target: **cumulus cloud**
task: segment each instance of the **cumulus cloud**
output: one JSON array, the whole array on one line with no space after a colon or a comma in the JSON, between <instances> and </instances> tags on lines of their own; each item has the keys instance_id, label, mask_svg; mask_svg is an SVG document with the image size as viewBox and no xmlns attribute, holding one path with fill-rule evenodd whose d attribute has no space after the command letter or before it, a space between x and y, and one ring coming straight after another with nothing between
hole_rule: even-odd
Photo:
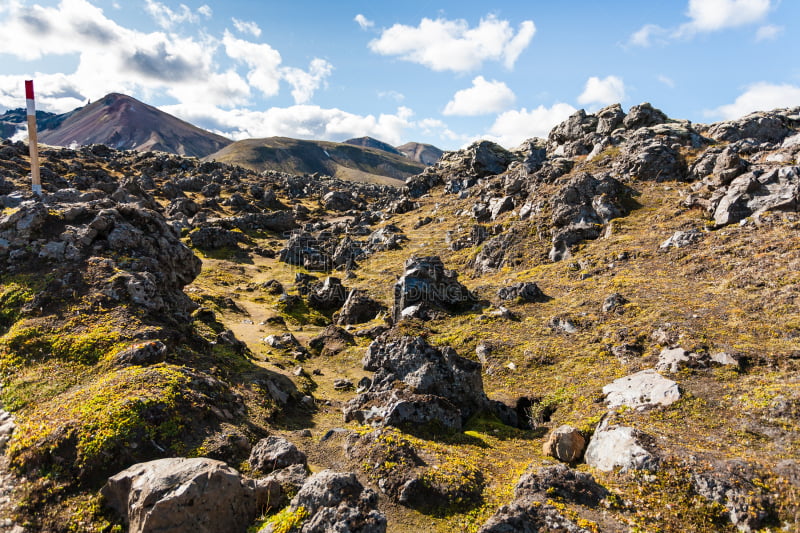
<instances>
[{"instance_id":1,"label":"cumulus cloud","mask_svg":"<svg viewBox=\"0 0 800 533\"><path fill-rule=\"evenodd\" d=\"M777 38L784 30L784 26L770 25L765 25L758 28L755 38L757 42L768 40L773 40Z\"/></svg>"},{"instance_id":2,"label":"cumulus cloud","mask_svg":"<svg viewBox=\"0 0 800 533\"><path fill-rule=\"evenodd\" d=\"M251 35L255 37L259 37L261 35L262 31L258 24L252 21L243 21L233 17L232 20L234 27L238 32Z\"/></svg>"},{"instance_id":3,"label":"cumulus cloud","mask_svg":"<svg viewBox=\"0 0 800 533\"><path fill-rule=\"evenodd\" d=\"M146 99L169 96L184 104L197 105L205 104L233 107L249 104L255 92L268 98L279 94L282 82L286 82L296 103L307 103L322 85L334 67L322 59L314 59L306 70L283 64L281 54L269 45L238 38L226 30L220 40L203 33L198 37L183 36L169 31L142 32L122 26L105 16L102 10L86 0L63 0L55 7L23 6L21 2L0 3L0 52L26 61L67 55L77 57L77 66L73 71L59 74L36 74L40 109L64 113L110 92L120 92ZM165 11L162 4L152 0L143 8L164 18L162 26L210 15L210 9ZM19 107L19 86L25 75L0 77L0 105ZM238 29L252 33L259 28L239 20ZM218 61L220 54L233 62L223 68Z\"/></svg>"},{"instance_id":4,"label":"cumulus cloud","mask_svg":"<svg viewBox=\"0 0 800 533\"><path fill-rule=\"evenodd\" d=\"M667 29L655 24L647 24L632 34L628 40L629 45L646 47L656 44L665 44L670 39L681 39L690 38L699 33L708 33L722 30L756 24L765 18L772 6L773 0L689 0L686 12L689 21L675 28ZM763 30L759 29L757 40L763 40L758 35L766 33L768 39L773 37L769 34L774 31L775 26L762 26Z\"/></svg>"},{"instance_id":5,"label":"cumulus cloud","mask_svg":"<svg viewBox=\"0 0 800 533\"><path fill-rule=\"evenodd\" d=\"M435 71L467 72L478 68L486 61L501 61L507 69L511 69L519 56L529 44L535 33L535 24L531 21L523 21L516 32L508 21L500 20L492 14L480 20L478 26L470 28L468 22L462 19L455 20L423 18L418 27L396 24L382 32L380 37L370 42L368 47L374 52L382 55L397 56L403 60L423 65Z\"/></svg>"},{"instance_id":6,"label":"cumulus cloud","mask_svg":"<svg viewBox=\"0 0 800 533\"><path fill-rule=\"evenodd\" d=\"M392 144L402 144L407 130L417 126L411 119L412 112L409 108L399 107L395 113L375 115L358 115L334 108L328 109L313 105L298 105L287 107L274 107L261 112L240 108L226 110L212 105L193 105L177 104L159 108L164 111L223 135L236 140L277 136L283 136L306 139L325 139L340 141L355 137L368 136L381 139Z\"/></svg>"},{"instance_id":7,"label":"cumulus cloud","mask_svg":"<svg viewBox=\"0 0 800 533\"><path fill-rule=\"evenodd\" d=\"M710 32L757 23L765 17L770 8L771 0L690 0L687 12L690 21L678 29L678 36L689 35L699 32Z\"/></svg>"},{"instance_id":8,"label":"cumulus cloud","mask_svg":"<svg viewBox=\"0 0 800 533\"><path fill-rule=\"evenodd\" d=\"M368 19L362 14L358 14L354 17L354 21L360 26L362 30L366 30L374 26L374 22Z\"/></svg>"},{"instance_id":9,"label":"cumulus cloud","mask_svg":"<svg viewBox=\"0 0 800 533\"><path fill-rule=\"evenodd\" d=\"M322 59L316 58L311 61L308 71L292 67L285 67L281 69L282 76L292 87L292 95L296 104L303 104L309 102L319 87L324 83L326 78L330 75L333 69L332 64Z\"/></svg>"},{"instance_id":10,"label":"cumulus cloud","mask_svg":"<svg viewBox=\"0 0 800 533\"><path fill-rule=\"evenodd\" d=\"M457 91L452 100L448 102L443 112L444 115L474 116L495 113L502 111L514 104L515 96L511 89L504 83L496 80L488 81L482 76L478 76L472 80L472 87Z\"/></svg>"},{"instance_id":11,"label":"cumulus cloud","mask_svg":"<svg viewBox=\"0 0 800 533\"><path fill-rule=\"evenodd\" d=\"M489 135L483 137L509 148L517 146L527 139L534 137L546 138L552 128L576 112L575 108L565 103L557 103L548 108L542 105L529 111L525 108L507 111L499 115L489 130Z\"/></svg>"},{"instance_id":12,"label":"cumulus cloud","mask_svg":"<svg viewBox=\"0 0 800 533\"><path fill-rule=\"evenodd\" d=\"M712 110L705 111L705 115L711 118L728 119L735 119L754 111L762 111L780 108L800 106L800 86L788 84L772 84L765 82L759 82L749 86L742 94L737 97L733 103L721 106Z\"/></svg>"},{"instance_id":13,"label":"cumulus cloud","mask_svg":"<svg viewBox=\"0 0 800 533\"><path fill-rule=\"evenodd\" d=\"M251 42L236 38L226 30L222 41L227 55L233 59L248 66L247 79L250 85L258 89L264 96L269 97L278 94L281 76L279 69L282 60L279 52L267 44Z\"/></svg>"},{"instance_id":14,"label":"cumulus cloud","mask_svg":"<svg viewBox=\"0 0 800 533\"><path fill-rule=\"evenodd\" d=\"M206 18L210 18L211 14L211 8L207 5L203 5L194 13L186 4L180 4L179 9L174 11L164 4L153 0L146 0L145 5L146 10L161 28L170 29L177 25L184 23L198 23L201 17Z\"/></svg>"},{"instance_id":15,"label":"cumulus cloud","mask_svg":"<svg viewBox=\"0 0 800 533\"><path fill-rule=\"evenodd\" d=\"M623 80L616 76L611 75L601 79L598 77L590 77L587 81L584 91L578 97L578 102L582 105L597 105L602 106L620 102L625 99L625 89Z\"/></svg>"}]
</instances>

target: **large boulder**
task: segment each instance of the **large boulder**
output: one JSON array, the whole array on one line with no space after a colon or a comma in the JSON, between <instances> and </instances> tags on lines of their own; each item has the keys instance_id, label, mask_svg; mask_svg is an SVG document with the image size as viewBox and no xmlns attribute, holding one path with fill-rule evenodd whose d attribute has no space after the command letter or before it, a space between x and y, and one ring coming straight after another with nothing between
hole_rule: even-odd
<instances>
[{"instance_id":1,"label":"large boulder","mask_svg":"<svg viewBox=\"0 0 800 533\"><path fill-rule=\"evenodd\" d=\"M710 200L710 210L713 215L715 223L719 225L725 225L735 223L745 218L758 215L766 211L774 210L783 211L800 211L800 167L795 166L775 168L767 171L755 170L744 174L734 179L728 186L715 191Z\"/></svg>"},{"instance_id":2,"label":"large boulder","mask_svg":"<svg viewBox=\"0 0 800 533\"><path fill-rule=\"evenodd\" d=\"M610 425L605 420L596 430L589 442L584 455L584 459L587 464L602 471L611 471L617 468L624 472L630 470L643 470L654 471L658 468L660 461L655 445L653 437L631 427Z\"/></svg>"},{"instance_id":3,"label":"large boulder","mask_svg":"<svg viewBox=\"0 0 800 533\"><path fill-rule=\"evenodd\" d=\"M108 505L123 517L131 533L159 532L164 533L183 533L190 530L199 533L213 533L224 531L245 533L256 516L256 489L253 483L241 477L239 473L222 462L205 458L167 458L134 465L110 478L101 491Z\"/></svg>"},{"instance_id":4,"label":"large boulder","mask_svg":"<svg viewBox=\"0 0 800 533\"><path fill-rule=\"evenodd\" d=\"M462 423L478 412L491 409L490 403L483 390L481 364L458 356L451 347L438 348L431 346L421 337L403 337L395 340L376 340L370 345L363 359L364 369L375 372L371 385L367 391L357 396L344 407L345 418L357 420L375 425L399 425L419 423L438 423L450 429L460 429ZM404 384L400 389L395 385L398 381Z\"/></svg>"},{"instance_id":5,"label":"large boulder","mask_svg":"<svg viewBox=\"0 0 800 533\"><path fill-rule=\"evenodd\" d=\"M614 409L623 405L635 409L641 409L658 406L667 406L680 399L680 391L677 383L662 376L654 369L647 369L616 380L610 384L603 387L603 393L606 398L606 402L609 409Z\"/></svg>"},{"instance_id":6,"label":"large boulder","mask_svg":"<svg viewBox=\"0 0 800 533\"><path fill-rule=\"evenodd\" d=\"M401 319L403 310L416 305L423 305L450 311L463 310L477 300L467 288L457 281L457 273L445 269L442 261L438 256L420 257L413 257L408 259L405 264L404 274L396 283L394 289L394 303L392 311L393 318L396 322Z\"/></svg>"},{"instance_id":7,"label":"large boulder","mask_svg":"<svg viewBox=\"0 0 800 533\"><path fill-rule=\"evenodd\" d=\"M336 322L339 325L343 325L360 324L374 319L385 309L383 305L368 296L366 291L358 289L352 289L348 295L338 315Z\"/></svg>"},{"instance_id":8,"label":"large boulder","mask_svg":"<svg viewBox=\"0 0 800 533\"><path fill-rule=\"evenodd\" d=\"M307 463L306 455L301 451L292 443L282 437L274 436L269 436L259 441L252 449L248 461L252 469L265 473L295 465L301 465L305 466Z\"/></svg>"},{"instance_id":9,"label":"large boulder","mask_svg":"<svg viewBox=\"0 0 800 533\"><path fill-rule=\"evenodd\" d=\"M366 533L386 533L386 517L377 510L377 494L370 489L365 489L353 473L343 473L325 470L310 477L292 500L289 509L296 512L302 508L306 518L298 528L299 533L325 533L329 532ZM258 533L271 533L278 531L273 524L268 524Z\"/></svg>"}]
</instances>

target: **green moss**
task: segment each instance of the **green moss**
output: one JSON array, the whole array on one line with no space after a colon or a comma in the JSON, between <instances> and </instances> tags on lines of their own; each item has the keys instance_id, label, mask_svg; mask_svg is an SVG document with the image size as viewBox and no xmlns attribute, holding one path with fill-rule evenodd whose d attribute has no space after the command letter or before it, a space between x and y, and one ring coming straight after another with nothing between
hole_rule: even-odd
<instances>
[{"instance_id":1,"label":"green moss","mask_svg":"<svg viewBox=\"0 0 800 533\"><path fill-rule=\"evenodd\" d=\"M0 373L5 376L30 363L50 359L56 359L88 365L95 364L105 357L115 353L124 346L121 340L119 331L114 326L100 324L78 327L69 323L53 331L37 325L28 325L18 322L0 340Z\"/></svg>"},{"instance_id":2,"label":"green moss","mask_svg":"<svg viewBox=\"0 0 800 533\"><path fill-rule=\"evenodd\" d=\"M74 454L74 465L82 470L93 470L115 461L132 446L153 441L163 446L173 446L175 453L183 452L182 438L188 422L181 413L190 402L188 397L191 378L181 368L168 365L157 365L150 367L133 367L121 369L101 377L86 386L59 396L18 419L19 424L10 443L8 452L14 466L22 471L31 465L45 466L52 463L55 456L64 457Z\"/></svg>"},{"instance_id":3,"label":"green moss","mask_svg":"<svg viewBox=\"0 0 800 533\"><path fill-rule=\"evenodd\" d=\"M259 525L257 530L252 528L247 531L257 531L262 527L266 525L272 525L272 533L290 533L299 530L302 525L309 516L309 512L302 505L295 510L288 507L282 510L273 516L267 519Z\"/></svg>"}]
</instances>

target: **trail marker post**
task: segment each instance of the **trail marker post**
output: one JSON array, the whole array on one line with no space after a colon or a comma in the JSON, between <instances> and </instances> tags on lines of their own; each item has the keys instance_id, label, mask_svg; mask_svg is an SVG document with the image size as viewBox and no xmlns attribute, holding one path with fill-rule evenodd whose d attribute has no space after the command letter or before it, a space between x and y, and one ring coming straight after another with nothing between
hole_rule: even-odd
<instances>
[{"instance_id":1,"label":"trail marker post","mask_svg":"<svg viewBox=\"0 0 800 533\"><path fill-rule=\"evenodd\" d=\"M30 160L32 184L32 191L41 197L42 190L38 157L38 143L36 121L35 104L33 84L33 80L26 80L25 82L29 144Z\"/></svg>"}]
</instances>

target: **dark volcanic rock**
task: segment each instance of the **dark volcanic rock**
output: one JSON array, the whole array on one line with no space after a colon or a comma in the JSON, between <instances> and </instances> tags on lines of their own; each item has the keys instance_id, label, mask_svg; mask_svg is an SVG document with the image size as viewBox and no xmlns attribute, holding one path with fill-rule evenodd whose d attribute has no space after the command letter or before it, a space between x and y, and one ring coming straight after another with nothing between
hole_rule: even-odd
<instances>
[{"instance_id":1,"label":"dark volcanic rock","mask_svg":"<svg viewBox=\"0 0 800 533\"><path fill-rule=\"evenodd\" d=\"M394 292L394 303L392 311L393 318L396 322L401 318L403 310L413 306L422 304L451 311L459 311L474 303L476 299L467 288L457 281L457 276L455 272L446 270L440 258L436 256L418 258L412 257L406 261L404 274L395 285Z\"/></svg>"},{"instance_id":2,"label":"dark volcanic rock","mask_svg":"<svg viewBox=\"0 0 800 533\"><path fill-rule=\"evenodd\" d=\"M351 290L340 311L336 323L340 325L360 324L374 319L381 312L386 308L383 305L368 296L366 291L354 289Z\"/></svg>"},{"instance_id":3,"label":"dark volcanic rock","mask_svg":"<svg viewBox=\"0 0 800 533\"><path fill-rule=\"evenodd\" d=\"M374 491L364 488L353 473L341 473L330 470L324 470L310 477L291 501L290 509L294 511L302 507L306 510L309 516L299 529L300 533L342 532L356 533L386 533L386 518L377 509L377 495ZM272 533L275 529L268 525L258 533Z\"/></svg>"},{"instance_id":4,"label":"dark volcanic rock","mask_svg":"<svg viewBox=\"0 0 800 533\"><path fill-rule=\"evenodd\" d=\"M550 260L557 261L570 256L570 247L584 239L595 239L599 237L605 224L612 219L624 215L627 211L622 204L623 197L628 193L627 188L613 178L606 176L597 178L588 173L581 173L568 181L562 189L551 198L553 224L555 228L552 239L553 246L549 254Z\"/></svg>"},{"instance_id":5,"label":"dark volcanic rock","mask_svg":"<svg viewBox=\"0 0 800 533\"><path fill-rule=\"evenodd\" d=\"M267 473L293 465L301 465L305 466L307 463L306 455L297 448L294 444L281 437L275 436L269 436L259 441L252 449L248 461L251 467L255 470L265 473Z\"/></svg>"},{"instance_id":6,"label":"dark volcanic rock","mask_svg":"<svg viewBox=\"0 0 800 533\"><path fill-rule=\"evenodd\" d=\"M458 356L452 348L447 347L439 349L431 346L421 337L404 337L396 340L387 341L377 340L371 344L364 357L364 369L376 372L367 392L360 394L344 407L345 418L378 426L387 425L401 426L418 424L423 425L438 424L448 429L459 429L468 418L481 411L490 410L490 403L483 390L480 364ZM404 382L405 388L395 388L396 381Z\"/></svg>"},{"instance_id":7,"label":"dark volcanic rock","mask_svg":"<svg viewBox=\"0 0 800 533\"><path fill-rule=\"evenodd\" d=\"M341 308L348 296L348 289L343 286L340 279L333 277L326 277L322 283L312 285L308 294L308 303L312 308L323 311L333 310Z\"/></svg>"},{"instance_id":8,"label":"dark volcanic rock","mask_svg":"<svg viewBox=\"0 0 800 533\"><path fill-rule=\"evenodd\" d=\"M334 325L330 325L318 335L309 341L309 346L311 350L323 356L332 356L337 354L349 346L355 345L355 339L350 333Z\"/></svg>"},{"instance_id":9,"label":"dark volcanic rock","mask_svg":"<svg viewBox=\"0 0 800 533\"><path fill-rule=\"evenodd\" d=\"M541 290L536 283L530 282L519 282L510 286L499 289L497 295L502 300L511 300L518 299L527 302L539 302L546 301L547 297Z\"/></svg>"},{"instance_id":10,"label":"dark volcanic rock","mask_svg":"<svg viewBox=\"0 0 800 533\"><path fill-rule=\"evenodd\" d=\"M511 504L502 507L480 528L479 533L537 533L541 531L556 531L562 533L589 533L590 530L581 527L561 514L559 510L547 502L554 497L594 508L606 495L607 491L595 482L591 475L575 471L563 465L540 468L537 472L529 472L523 475L515 487L515 496Z\"/></svg>"}]
</instances>

